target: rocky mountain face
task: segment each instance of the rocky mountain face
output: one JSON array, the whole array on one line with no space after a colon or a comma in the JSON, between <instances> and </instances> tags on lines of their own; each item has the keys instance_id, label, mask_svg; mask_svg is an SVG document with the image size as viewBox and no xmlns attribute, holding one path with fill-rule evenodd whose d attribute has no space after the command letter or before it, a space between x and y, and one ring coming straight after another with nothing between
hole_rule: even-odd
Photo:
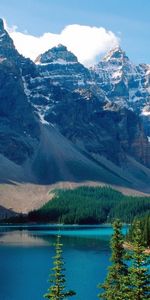
<instances>
[{"instance_id":1,"label":"rocky mountain face","mask_svg":"<svg viewBox=\"0 0 150 300\"><path fill-rule=\"evenodd\" d=\"M8 34L4 29L2 20L0 23L0 153L10 160L19 165L24 163L34 152L34 148L37 143L38 136L39 132L39 126L36 121L31 105L27 100L26 95L24 91L23 74L29 71L31 62L23 58L16 50L11 39Z\"/></svg>"},{"instance_id":2,"label":"rocky mountain face","mask_svg":"<svg viewBox=\"0 0 150 300\"><path fill-rule=\"evenodd\" d=\"M66 47L62 45L53 48L38 57L34 63L20 55L15 48L11 39L4 29L3 22L0 20L0 163L2 167L0 171L0 182L11 180L47 184L62 181L81 181L88 180L105 182L118 185L134 187L144 190L150 179L150 144L145 133L140 119L134 111L140 113L148 111L148 83L149 77L141 79L140 75L148 72L147 66L134 67L121 49L114 51L90 71L79 63L75 55L68 51ZM147 94L144 98L144 86ZM135 110L136 102L140 104ZM138 87L141 94L137 92Z\"/></svg>"},{"instance_id":3,"label":"rocky mountain face","mask_svg":"<svg viewBox=\"0 0 150 300\"><path fill-rule=\"evenodd\" d=\"M37 65L38 70L41 75L50 79L53 84L57 86L61 86L65 88L72 89L78 88L79 86L84 87L84 86L89 87L89 86L94 84L94 83L91 79L90 73L88 69L86 69L83 65L79 63L76 56L72 53L68 51L66 47L60 44L58 46L53 48L49 50L45 53L39 56L35 61Z\"/></svg>"},{"instance_id":4,"label":"rocky mountain face","mask_svg":"<svg viewBox=\"0 0 150 300\"><path fill-rule=\"evenodd\" d=\"M93 67L92 66L93 75L99 87L103 89L106 95L111 101L119 104L133 110L137 114L143 119L145 129L148 136L150 136L150 65L142 64L137 66L132 63L129 59L124 51L119 47L117 47L109 52L104 58L103 60Z\"/></svg>"},{"instance_id":5,"label":"rocky mountain face","mask_svg":"<svg viewBox=\"0 0 150 300\"><path fill-rule=\"evenodd\" d=\"M149 166L149 144L145 135L141 124L137 116L132 111L127 109L127 105L120 105L117 101L113 101L111 93L112 85L110 76L110 72L104 76L100 83L100 77L101 73L94 70L96 74L94 74L80 64L75 56L68 51L66 47L60 45L51 49L36 59L38 71L42 77L49 80L56 88L56 94L51 95L54 101L53 106L48 105L44 117L46 121L51 123L58 128L60 132L70 140L82 150L88 152L93 157L97 159L102 155L116 163L121 165L125 158L125 152L133 156L142 163ZM133 71L133 67L124 53L118 48L118 54L112 54L119 59L118 65L119 69L122 60L127 61L130 66L124 67L126 74L126 78ZM134 128L136 125L136 130L132 130L132 121L134 118ZM61 88L58 99L58 87ZM110 94L106 92L106 87L103 85L106 85ZM124 94L124 101L127 101Z\"/></svg>"}]
</instances>

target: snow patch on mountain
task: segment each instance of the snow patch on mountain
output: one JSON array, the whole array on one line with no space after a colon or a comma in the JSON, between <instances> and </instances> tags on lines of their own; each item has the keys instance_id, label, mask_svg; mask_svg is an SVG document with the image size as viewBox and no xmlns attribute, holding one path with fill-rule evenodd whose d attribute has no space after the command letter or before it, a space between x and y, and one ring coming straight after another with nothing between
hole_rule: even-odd
<instances>
[{"instance_id":1,"label":"snow patch on mountain","mask_svg":"<svg viewBox=\"0 0 150 300\"><path fill-rule=\"evenodd\" d=\"M150 116L150 111L142 111L142 115L146 116Z\"/></svg>"},{"instance_id":2,"label":"snow patch on mountain","mask_svg":"<svg viewBox=\"0 0 150 300\"><path fill-rule=\"evenodd\" d=\"M28 87L26 80L24 76L22 76L22 80L24 88L24 92L26 95L28 99L29 100L31 93L30 89Z\"/></svg>"},{"instance_id":3,"label":"snow patch on mountain","mask_svg":"<svg viewBox=\"0 0 150 300\"><path fill-rule=\"evenodd\" d=\"M39 118L41 123L44 124L50 125L48 124L50 123L46 121L44 117L47 110L48 112L49 108L49 105L45 106L41 105L37 105L33 104L32 105L35 109L35 111L37 114Z\"/></svg>"},{"instance_id":4,"label":"snow patch on mountain","mask_svg":"<svg viewBox=\"0 0 150 300\"><path fill-rule=\"evenodd\" d=\"M58 64L63 65L73 64L76 64L78 62L70 62L63 59L59 59L61 58L58 59L54 61L45 63L41 63L40 61L37 61L36 64L39 65L45 66L53 64L52 65Z\"/></svg>"}]
</instances>

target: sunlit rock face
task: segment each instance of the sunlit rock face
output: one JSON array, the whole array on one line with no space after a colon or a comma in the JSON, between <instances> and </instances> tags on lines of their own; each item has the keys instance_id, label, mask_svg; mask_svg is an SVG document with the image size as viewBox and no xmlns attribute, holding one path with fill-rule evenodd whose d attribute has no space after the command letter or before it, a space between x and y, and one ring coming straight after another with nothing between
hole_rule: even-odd
<instances>
[{"instance_id":1,"label":"sunlit rock face","mask_svg":"<svg viewBox=\"0 0 150 300\"><path fill-rule=\"evenodd\" d=\"M132 110L143 118L144 115L144 126L146 130L148 136L150 135L149 126L150 111L149 107L150 103L150 65L142 64L137 66L131 62L124 51L120 47L116 47L107 54L102 61L101 61L91 69L93 76L97 82L98 86L104 90L107 96L110 100L128 108Z\"/></svg>"}]
</instances>

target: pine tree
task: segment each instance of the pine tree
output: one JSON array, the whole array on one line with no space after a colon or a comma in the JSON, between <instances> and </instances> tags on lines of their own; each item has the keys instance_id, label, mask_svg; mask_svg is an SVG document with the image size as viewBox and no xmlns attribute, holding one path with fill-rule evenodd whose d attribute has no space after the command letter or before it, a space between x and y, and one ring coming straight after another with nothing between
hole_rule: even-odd
<instances>
[{"instance_id":1,"label":"pine tree","mask_svg":"<svg viewBox=\"0 0 150 300\"><path fill-rule=\"evenodd\" d=\"M146 216L140 219L140 220L142 224L144 229L143 233L143 237L146 244L146 246L150 246L150 213L149 213L145 215Z\"/></svg>"},{"instance_id":2,"label":"pine tree","mask_svg":"<svg viewBox=\"0 0 150 300\"><path fill-rule=\"evenodd\" d=\"M142 231L140 227L140 222L138 221L137 220L133 227L132 239L133 241L133 250L131 253L130 257L131 261L131 265L129 269L130 287L130 300L150 300L150 275L148 271L147 265L149 264L148 257L145 253L144 251L145 249L143 245L143 236Z\"/></svg>"},{"instance_id":3,"label":"pine tree","mask_svg":"<svg viewBox=\"0 0 150 300\"><path fill-rule=\"evenodd\" d=\"M58 235L57 238L55 246L56 255L54 257L54 263L53 261L54 266L52 269L52 273L50 277L50 281L51 285L48 290L48 292L44 297L48 299L54 300L58 300L69 299L67 298L73 296L76 294L75 292L71 290L67 291L65 289L65 285L66 281L64 271L65 271L63 258L62 255L62 246L63 246L60 242L60 235Z\"/></svg>"},{"instance_id":4,"label":"pine tree","mask_svg":"<svg viewBox=\"0 0 150 300\"><path fill-rule=\"evenodd\" d=\"M111 241L112 256L111 259L112 264L109 268L109 271L105 281L104 284L98 286L103 289L102 293L98 295L99 299L108 300L124 300L129 299L128 294L128 270L127 266L124 262L125 252L123 246L123 235L121 231L122 227L122 226L119 220L116 220L113 224L114 233L113 234Z\"/></svg>"}]
</instances>

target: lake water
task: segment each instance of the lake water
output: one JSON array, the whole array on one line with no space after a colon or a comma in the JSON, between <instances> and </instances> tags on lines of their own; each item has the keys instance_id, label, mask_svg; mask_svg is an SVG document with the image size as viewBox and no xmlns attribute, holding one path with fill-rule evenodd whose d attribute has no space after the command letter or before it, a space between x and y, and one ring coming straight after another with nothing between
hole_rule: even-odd
<instances>
[{"instance_id":1,"label":"lake water","mask_svg":"<svg viewBox=\"0 0 150 300\"><path fill-rule=\"evenodd\" d=\"M46 293L49 285L48 281L50 270L52 266L52 258L54 255L54 249L53 245L55 241L56 234L60 233L62 236L63 250L63 254L65 262L66 271L67 287L76 291L77 295L69 299L82 300L96 300L99 292L97 285L103 282L106 275L108 265L111 263L109 262L110 254L109 241L112 234L112 228L108 226L60 226L59 228L54 226L25 226L21 227L17 226L0 226L0 300L40 300L44 299L42 294ZM123 231L127 231L125 227Z\"/></svg>"}]
</instances>

